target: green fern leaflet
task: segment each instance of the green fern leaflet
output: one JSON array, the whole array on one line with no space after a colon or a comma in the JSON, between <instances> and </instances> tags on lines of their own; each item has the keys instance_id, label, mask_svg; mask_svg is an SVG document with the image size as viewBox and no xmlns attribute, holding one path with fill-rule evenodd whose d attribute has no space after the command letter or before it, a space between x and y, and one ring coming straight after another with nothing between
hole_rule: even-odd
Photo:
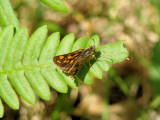
<instances>
[{"instance_id":1,"label":"green fern leaflet","mask_svg":"<svg viewBox=\"0 0 160 120\"><path fill-rule=\"evenodd\" d=\"M69 76L65 75L53 62L53 56L68 53L79 49L86 48L92 45L96 45L97 49L96 50L101 52L103 57L100 57L98 61L93 64L92 67L88 66L86 71L86 67L82 67L80 71L77 76L86 84L92 84L92 79L91 75L97 78L102 79L102 70L108 71L110 64L118 63L121 62L128 57L128 52L123 46L124 41L120 41L112 44L109 44L99 47L100 39L98 35L92 36L90 40L87 40L87 37L82 37L75 41L75 37L73 33L66 35L60 43L60 35L58 32L51 34L47 39L47 27L43 26L37 29L28 40L28 32L27 28L21 28L14 34L13 26L10 26L3 29L0 33L0 99L0 117L2 117L4 110L1 99L6 103L13 109L19 109L19 102L18 98L17 93L26 101L31 104L35 104L36 100L35 94L33 88L37 94L44 100L49 100L51 95L49 85L56 90L61 93L67 93L68 89L68 86L75 89L78 88L78 79L73 79Z\"/></svg>"}]
</instances>

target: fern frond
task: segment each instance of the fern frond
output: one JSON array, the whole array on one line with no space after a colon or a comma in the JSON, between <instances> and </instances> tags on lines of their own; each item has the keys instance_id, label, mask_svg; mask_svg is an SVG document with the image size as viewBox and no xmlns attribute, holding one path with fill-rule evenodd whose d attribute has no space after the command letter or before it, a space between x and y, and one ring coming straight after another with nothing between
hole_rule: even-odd
<instances>
[{"instance_id":1,"label":"fern frond","mask_svg":"<svg viewBox=\"0 0 160 120\"><path fill-rule=\"evenodd\" d=\"M63 0L39 0L51 8L56 10L59 11L64 12L68 12L68 9L67 8L62 1Z\"/></svg>"},{"instance_id":2,"label":"fern frond","mask_svg":"<svg viewBox=\"0 0 160 120\"><path fill-rule=\"evenodd\" d=\"M16 29L17 31L20 27L20 24L16 16L17 15L15 15L10 2L9 0L0 0L0 24L4 27L11 25L12 25L17 28ZM68 12L68 10L66 6L64 4L62 0L40 0L40 1L53 9L63 12Z\"/></svg>"},{"instance_id":3,"label":"fern frond","mask_svg":"<svg viewBox=\"0 0 160 120\"><path fill-rule=\"evenodd\" d=\"M19 29L20 28L20 24L16 16L15 15L10 2L9 0L5 0L4 2L4 0L0 0L0 23L3 27L11 25L13 25L17 28L15 29Z\"/></svg>"},{"instance_id":4,"label":"fern frond","mask_svg":"<svg viewBox=\"0 0 160 120\"><path fill-rule=\"evenodd\" d=\"M128 56L128 52L123 46L123 40L113 44L109 44L101 47L99 47L100 39L98 35L94 35L90 40L87 40L87 37L82 37L75 41L75 37L73 33L66 35L60 43L60 34L57 32L50 35L46 41L47 35L47 27L43 26L37 29L28 40L28 32L27 28L20 28L14 35L13 30L13 26L10 26L3 29L0 33L0 96L11 108L15 109L19 109L19 101L17 95L14 90L26 101L31 104L35 104L36 99L35 94L33 88L41 98L45 100L49 100L51 93L48 84L56 90L61 93L67 93L69 85L72 88L78 88L78 80L70 77L63 73L53 62L53 57L57 55L68 53L74 51L78 49L87 48L92 45L96 45L97 50L101 52L103 57L99 57L100 61L95 61L91 68L89 65L83 66L77 76L86 84L91 84L93 80L92 79L91 75L97 78L102 79L102 70L108 71L109 67L111 63L110 59L105 59L104 57L113 59L113 63L121 62L123 60ZM3 115L3 106L0 98L0 117L4 116Z\"/></svg>"}]
</instances>

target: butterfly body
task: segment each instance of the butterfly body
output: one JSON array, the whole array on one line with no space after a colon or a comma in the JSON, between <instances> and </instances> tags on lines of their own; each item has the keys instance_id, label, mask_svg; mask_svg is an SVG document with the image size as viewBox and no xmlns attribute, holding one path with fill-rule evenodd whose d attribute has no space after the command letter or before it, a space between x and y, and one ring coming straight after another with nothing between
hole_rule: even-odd
<instances>
[{"instance_id":1,"label":"butterfly body","mask_svg":"<svg viewBox=\"0 0 160 120\"><path fill-rule=\"evenodd\" d=\"M80 49L71 53L66 54L57 56L56 55L53 59L54 62L61 70L69 75L75 76L79 70L80 70L84 63L88 61L94 57L95 47L96 46L92 46L87 49Z\"/></svg>"}]
</instances>

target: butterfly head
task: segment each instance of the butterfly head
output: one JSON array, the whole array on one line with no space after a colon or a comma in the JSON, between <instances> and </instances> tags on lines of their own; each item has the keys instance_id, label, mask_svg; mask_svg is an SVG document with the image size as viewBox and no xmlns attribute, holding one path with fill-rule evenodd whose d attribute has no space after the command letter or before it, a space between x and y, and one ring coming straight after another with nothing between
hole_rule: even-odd
<instances>
[{"instance_id":1,"label":"butterfly head","mask_svg":"<svg viewBox=\"0 0 160 120\"><path fill-rule=\"evenodd\" d=\"M92 46L87 49L85 50L84 51L82 55L82 58L89 56L94 55L95 49L96 49L95 46Z\"/></svg>"}]
</instances>

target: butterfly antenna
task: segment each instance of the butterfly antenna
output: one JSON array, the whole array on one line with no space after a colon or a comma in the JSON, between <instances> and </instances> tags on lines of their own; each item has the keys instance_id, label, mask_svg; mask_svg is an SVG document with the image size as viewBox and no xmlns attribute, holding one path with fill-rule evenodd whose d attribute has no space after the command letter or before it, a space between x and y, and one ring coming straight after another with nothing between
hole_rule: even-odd
<instances>
[{"instance_id":1,"label":"butterfly antenna","mask_svg":"<svg viewBox=\"0 0 160 120\"><path fill-rule=\"evenodd\" d=\"M88 40L90 39L90 35L88 31L86 34L87 34Z\"/></svg>"},{"instance_id":2,"label":"butterfly antenna","mask_svg":"<svg viewBox=\"0 0 160 120\"><path fill-rule=\"evenodd\" d=\"M89 40L91 39L89 32L87 32L88 41ZM94 38L92 39L94 43L94 47L96 45L95 42Z\"/></svg>"},{"instance_id":3,"label":"butterfly antenna","mask_svg":"<svg viewBox=\"0 0 160 120\"><path fill-rule=\"evenodd\" d=\"M90 62L88 62L90 67L92 66Z\"/></svg>"},{"instance_id":4,"label":"butterfly antenna","mask_svg":"<svg viewBox=\"0 0 160 120\"><path fill-rule=\"evenodd\" d=\"M96 71L92 66L90 62L88 62L90 67L94 70L95 73Z\"/></svg>"},{"instance_id":5,"label":"butterfly antenna","mask_svg":"<svg viewBox=\"0 0 160 120\"><path fill-rule=\"evenodd\" d=\"M91 64L89 63L91 62L88 62L90 67L92 67L94 71L95 71ZM84 65L86 69L88 69L85 63Z\"/></svg>"}]
</instances>

